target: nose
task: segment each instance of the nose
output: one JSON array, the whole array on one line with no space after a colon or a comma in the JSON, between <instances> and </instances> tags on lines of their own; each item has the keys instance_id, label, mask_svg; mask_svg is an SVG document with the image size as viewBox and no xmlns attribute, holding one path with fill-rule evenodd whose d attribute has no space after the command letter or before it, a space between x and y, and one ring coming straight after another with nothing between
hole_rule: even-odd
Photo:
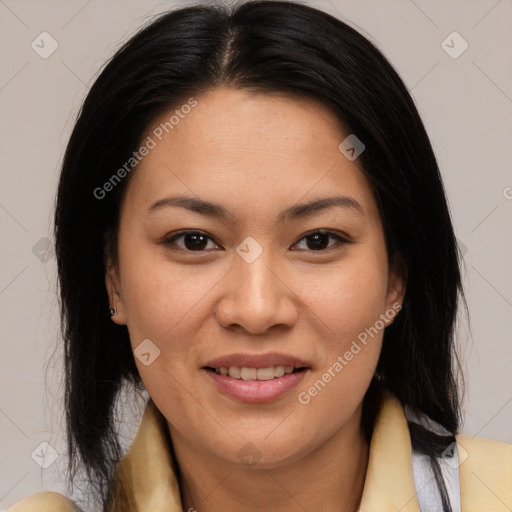
<instances>
[{"instance_id":1,"label":"nose","mask_svg":"<svg viewBox=\"0 0 512 512\"><path fill-rule=\"evenodd\" d=\"M238 329L253 334L262 334L273 329L282 328L290 328L296 323L298 316L298 298L294 292L285 271L265 251L254 261L249 263L240 257L236 256L234 266L223 281L224 289L216 310L216 318L221 326L228 329Z\"/></svg>"}]
</instances>

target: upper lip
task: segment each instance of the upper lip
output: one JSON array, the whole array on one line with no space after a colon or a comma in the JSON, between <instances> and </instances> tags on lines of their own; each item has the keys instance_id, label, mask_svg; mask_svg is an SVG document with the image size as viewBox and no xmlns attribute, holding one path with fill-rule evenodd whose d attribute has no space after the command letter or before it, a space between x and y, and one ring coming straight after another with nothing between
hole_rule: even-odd
<instances>
[{"instance_id":1,"label":"upper lip","mask_svg":"<svg viewBox=\"0 0 512 512\"><path fill-rule=\"evenodd\" d=\"M309 366L307 362L291 355L276 353L252 354L235 353L210 360L203 366L212 368L229 367L265 368L268 367L283 366L287 367L292 366L296 368L305 367Z\"/></svg>"}]
</instances>

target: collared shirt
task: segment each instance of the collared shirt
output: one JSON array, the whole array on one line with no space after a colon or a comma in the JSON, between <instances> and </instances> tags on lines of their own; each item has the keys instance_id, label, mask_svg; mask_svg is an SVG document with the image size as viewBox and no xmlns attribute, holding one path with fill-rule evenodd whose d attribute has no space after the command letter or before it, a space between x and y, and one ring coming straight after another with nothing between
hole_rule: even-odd
<instances>
[{"instance_id":1,"label":"collared shirt","mask_svg":"<svg viewBox=\"0 0 512 512\"><path fill-rule=\"evenodd\" d=\"M150 399L132 445L119 464L112 485L114 499L110 503L109 512L183 512L175 463L171 454L166 436L163 416ZM359 512L441 512L437 510L420 510L413 474L411 441L404 410L397 398L388 393L384 397L379 413L376 419L370 445L369 460ZM463 512L512 512L512 445L458 434L456 438L459 453L465 454L460 459L459 473L461 494L460 500ZM74 512L76 509L71 501L59 494L47 492L37 494L23 500L7 512Z\"/></svg>"}]
</instances>

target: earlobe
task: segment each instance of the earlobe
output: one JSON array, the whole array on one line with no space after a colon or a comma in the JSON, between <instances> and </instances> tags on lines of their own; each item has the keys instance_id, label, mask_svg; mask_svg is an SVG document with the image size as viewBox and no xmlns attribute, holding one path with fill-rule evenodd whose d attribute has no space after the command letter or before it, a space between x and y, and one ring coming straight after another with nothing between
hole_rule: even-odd
<instances>
[{"instance_id":1,"label":"earlobe","mask_svg":"<svg viewBox=\"0 0 512 512\"><path fill-rule=\"evenodd\" d=\"M401 257L397 256L395 263L389 277L387 303L387 311L394 312L390 315L387 315L389 320L388 326L392 323L394 319L399 313L403 303L406 289L407 271L405 266Z\"/></svg>"},{"instance_id":2,"label":"earlobe","mask_svg":"<svg viewBox=\"0 0 512 512\"><path fill-rule=\"evenodd\" d=\"M120 290L118 274L113 265L109 265L105 274L105 283L107 292L109 299L109 310L108 312L113 322L119 325L126 325L124 307L122 299L122 295Z\"/></svg>"},{"instance_id":3,"label":"earlobe","mask_svg":"<svg viewBox=\"0 0 512 512\"><path fill-rule=\"evenodd\" d=\"M399 314L403 304L404 292L401 287L395 286L389 290L388 294L387 307L385 315L385 319L386 327L392 324L396 316Z\"/></svg>"},{"instance_id":4,"label":"earlobe","mask_svg":"<svg viewBox=\"0 0 512 512\"><path fill-rule=\"evenodd\" d=\"M388 297L388 306L396 308L398 303L401 306L403 303L405 292L405 287L403 281L400 279L396 279L390 290Z\"/></svg>"}]
</instances>

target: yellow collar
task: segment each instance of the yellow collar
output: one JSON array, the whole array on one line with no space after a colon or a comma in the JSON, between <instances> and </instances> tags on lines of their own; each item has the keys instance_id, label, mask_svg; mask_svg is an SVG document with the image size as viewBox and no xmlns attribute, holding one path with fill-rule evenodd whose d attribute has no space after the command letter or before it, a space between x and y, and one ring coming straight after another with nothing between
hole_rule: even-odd
<instances>
[{"instance_id":1,"label":"yellow collar","mask_svg":"<svg viewBox=\"0 0 512 512\"><path fill-rule=\"evenodd\" d=\"M169 450L165 430L165 420L152 401L149 400L136 436L130 448L119 464L112 485L112 496L108 512L183 512L181 503L175 463ZM420 512L415 490L411 458L412 453L409 432L403 407L394 395L385 393L375 424L370 446L369 461L360 508L360 512ZM492 479L490 484L501 490L502 504L512 499L506 490L512 481L511 446L504 443L469 438L465 436L457 436L458 442L462 441L465 448L479 454L478 458L463 463L460 469L462 496L462 507L465 512L475 512L488 501L478 498L464 499L464 489L468 489L469 495L473 495L475 470L480 472L479 479ZM484 452L492 448L497 454L491 461L486 459ZM507 450L508 457L501 457L497 453ZM479 463L484 459L485 465Z\"/></svg>"},{"instance_id":2,"label":"yellow collar","mask_svg":"<svg viewBox=\"0 0 512 512\"><path fill-rule=\"evenodd\" d=\"M161 413L157 409L153 402L149 400L141 423L136 436L130 448L119 464L113 486L114 498L110 511L149 512L182 512L180 496L175 464L169 452ZM370 449L369 462L360 510L360 512L420 512L414 488L411 462L411 448L406 419L401 405L394 396L386 394L379 414L375 423Z\"/></svg>"}]
</instances>

